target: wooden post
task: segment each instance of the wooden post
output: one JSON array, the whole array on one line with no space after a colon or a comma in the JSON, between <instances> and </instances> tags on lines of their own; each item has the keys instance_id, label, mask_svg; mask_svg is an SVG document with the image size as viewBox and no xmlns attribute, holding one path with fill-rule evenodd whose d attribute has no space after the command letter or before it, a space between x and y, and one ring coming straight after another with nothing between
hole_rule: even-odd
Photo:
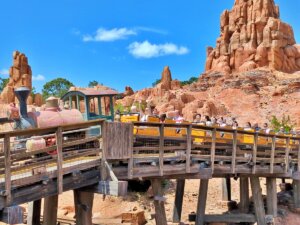
<instances>
[{"instance_id":1,"label":"wooden post","mask_svg":"<svg viewBox=\"0 0 300 225\"><path fill-rule=\"evenodd\" d=\"M264 202L263 204L262 194L261 190L259 177L250 177L251 188L252 190L252 195L254 203L255 212L257 220L257 224L260 225L266 225L265 215Z\"/></svg>"},{"instance_id":2,"label":"wooden post","mask_svg":"<svg viewBox=\"0 0 300 225\"><path fill-rule=\"evenodd\" d=\"M92 215L93 203L94 193L87 192L83 192L78 190L74 190L74 194L75 210L76 221L76 225L92 225Z\"/></svg>"},{"instance_id":3,"label":"wooden post","mask_svg":"<svg viewBox=\"0 0 300 225\"><path fill-rule=\"evenodd\" d=\"M211 168L213 174L214 171L215 155L216 143L216 128L214 128L212 132L212 138L211 153Z\"/></svg>"},{"instance_id":4,"label":"wooden post","mask_svg":"<svg viewBox=\"0 0 300 225\"><path fill-rule=\"evenodd\" d=\"M249 197L249 178L247 177L240 177L240 211L243 213L248 213L249 211L250 200Z\"/></svg>"},{"instance_id":5,"label":"wooden post","mask_svg":"<svg viewBox=\"0 0 300 225\"><path fill-rule=\"evenodd\" d=\"M5 188L6 200L6 204L10 204L11 200L11 161L10 144L10 136L7 134L5 134L4 139L4 154L5 174Z\"/></svg>"},{"instance_id":6,"label":"wooden post","mask_svg":"<svg viewBox=\"0 0 300 225\"><path fill-rule=\"evenodd\" d=\"M27 221L27 225L40 225L41 209L41 199L33 202L28 203L28 210Z\"/></svg>"},{"instance_id":7,"label":"wooden post","mask_svg":"<svg viewBox=\"0 0 300 225\"><path fill-rule=\"evenodd\" d=\"M156 225L165 225L167 224L167 220L166 215L164 202L165 200L163 197L163 191L162 187L161 180L157 179L152 179L151 182L154 195L155 216Z\"/></svg>"},{"instance_id":8,"label":"wooden post","mask_svg":"<svg viewBox=\"0 0 300 225\"><path fill-rule=\"evenodd\" d=\"M267 178L267 213L269 215L274 215L272 216L277 217L277 196L276 185L276 178Z\"/></svg>"},{"instance_id":9,"label":"wooden post","mask_svg":"<svg viewBox=\"0 0 300 225\"><path fill-rule=\"evenodd\" d=\"M43 221L43 225L56 225L57 223L57 219L58 201L58 195L53 195L55 196L52 196L44 198L44 206Z\"/></svg>"},{"instance_id":10,"label":"wooden post","mask_svg":"<svg viewBox=\"0 0 300 225\"><path fill-rule=\"evenodd\" d=\"M164 124L161 124L159 128L160 139L159 140L159 175L162 176L163 176L164 164Z\"/></svg>"},{"instance_id":11,"label":"wooden post","mask_svg":"<svg viewBox=\"0 0 300 225\"><path fill-rule=\"evenodd\" d=\"M287 137L286 140L286 144L285 159L285 171L287 174L289 167L289 162L290 146L290 137Z\"/></svg>"},{"instance_id":12,"label":"wooden post","mask_svg":"<svg viewBox=\"0 0 300 225\"><path fill-rule=\"evenodd\" d=\"M190 162L191 157L192 141L191 132L192 134L192 125L189 125L187 129L187 145L186 160L186 173L190 173L190 168L191 160Z\"/></svg>"},{"instance_id":13,"label":"wooden post","mask_svg":"<svg viewBox=\"0 0 300 225\"><path fill-rule=\"evenodd\" d=\"M185 179L178 179L177 182L176 187L175 202L173 210L173 223L179 223L181 220L182 209L183 201L184 191L185 183Z\"/></svg>"},{"instance_id":14,"label":"wooden post","mask_svg":"<svg viewBox=\"0 0 300 225\"><path fill-rule=\"evenodd\" d=\"M237 146L237 130L234 130L233 137L232 157L231 169L231 173L234 174L235 174L236 168L236 162Z\"/></svg>"},{"instance_id":15,"label":"wooden post","mask_svg":"<svg viewBox=\"0 0 300 225\"><path fill-rule=\"evenodd\" d=\"M271 151L270 166L270 173L273 174L274 172L274 160L275 156L276 142L276 138L274 135L272 138L272 147Z\"/></svg>"},{"instance_id":16,"label":"wooden post","mask_svg":"<svg viewBox=\"0 0 300 225\"><path fill-rule=\"evenodd\" d=\"M63 155L62 150L63 140L62 127L58 127L56 132L56 136L57 154L57 186L58 194L62 194L63 192Z\"/></svg>"},{"instance_id":17,"label":"wooden post","mask_svg":"<svg viewBox=\"0 0 300 225\"><path fill-rule=\"evenodd\" d=\"M295 208L300 208L300 181L298 180L293 180L293 188L294 204Z\"/></svg>"},{"instance_id":18,"label":"wooden post","mask_svg":"<svg viewBox=\"0 0 300 225\"><path fill-rule=\"evenodd\" d=\"M257 151L258 137L258 133L256 133L254 134L254 138L253 153L253 164L252 173L254 174L256 173L256 169L257 155Z\"/></svg>"},{"instance_id":19,"label":"wooden post","mask_svg":"<svg viewBox=\"0 0 300 225\"><path fill-rule=\"evenodd\" d=\"M202 179L200 182L199 192L198 199L197 211L196 220L196 225L204 225L205 223L204 219L205 213L206 202L207 198L208 186L209 180L207 179Z\"/></svg>"},{"instance_id":20,"label":"wooden post","mask_svg":"<svg viewBox=\"0 0 300 225\"><path fill-rule=\"evenodd\" d=\"M230 177L226 177L228 178L222 178L222 201L231 201L231 181Z\"/></svg>"}]
</instances>

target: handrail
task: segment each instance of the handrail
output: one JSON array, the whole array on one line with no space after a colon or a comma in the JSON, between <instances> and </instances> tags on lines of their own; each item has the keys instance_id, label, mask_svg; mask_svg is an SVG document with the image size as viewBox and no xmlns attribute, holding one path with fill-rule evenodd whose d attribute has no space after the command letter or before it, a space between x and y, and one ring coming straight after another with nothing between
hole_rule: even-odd
<instances>
[{"instance_id":1,"label":"handrail","mask_svg":"<svg viewBox=\"0 0 300 225\"><path fill-rule=\"evenodd\" d=\"M35 128L23 130L16 130L12 131L0 132L0 138L4 138L5 135L9 135L10 137L23 136L45 133L49 133L53 132L54 133L58 127L61 127L63 131L67 131L75 129L78 129L86 127L95 125L99 125L99 123L101 123L105 121L104 119L100 119L98 120L94 120L78 123L71 124L59 126L52 126L44 128Z\"/></svg>"},{"instance_id":2,"label":"handrail","mask_svg":"<svg viewBox=\"0 0 300 225\"><path fill-rule=\"evenodd\" d=\"M233 134L236 130L238 135L239 134L244 134L253 135L258 134L259 136L272 138L273 137L281 139L285 139L289 137L292 140L300 140L300 136L294 136L286 135L271 133L268 134L260 131L247 131L242 129L238 129L228 128L216 126L209 126L201 125L190 123L173 123L175 124L169 123L163 123L145 122L131 122L136 126L140 126L159 127L162 123L166 127L172 127L180 129L181 128L188 128L192 124L192 128L199 129L201 129L211 131L215 129L216 129L216 131L232 133Z\"/></svg>"}]
</instances>

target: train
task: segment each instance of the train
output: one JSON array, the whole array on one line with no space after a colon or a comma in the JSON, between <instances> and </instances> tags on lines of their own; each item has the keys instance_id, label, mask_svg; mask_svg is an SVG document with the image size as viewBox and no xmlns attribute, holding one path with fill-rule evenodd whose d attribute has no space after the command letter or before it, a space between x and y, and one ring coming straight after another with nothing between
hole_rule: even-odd
<instances>
[{"instance_id":1,"label":"train","mask_svg":"<svg viewBox=\"0 0 300 225\"><path fill-rule=\"evenodd\" d=\"M14 129L44 128L52 126L57 126L97 119L104 119L108 121L114 121L114 98L119 94L112 89L106 90L94 90L90 89L72 90L66 93L61 99L63 106L59 108L59 99L55 98L48 98L44 109L40 111L27 112L27 106L26 101L30 93L29 89L25 87L21 87L14 90L19 102L20 110L14 105L10 105L9 115L15 122ZM20 149L25 147L28 151L32 151L56 144L55 136L46 138L32 138L25 143L22 142L15 146ZM159 131L156 127L148 126L135 126L133 131L135 135L139 136L138 140L145 136L159 136ZM193 128L192 133L194 144L200 144L211 142L211 132ZM175 138L186 137L187 130L174 127L164 127L164 134L166 138ZM100 129L96 128L88 131L82 131L74 134L64 135L65 140L73 140L100 134ZM216 137L218 144L232 144L232 134L224 132L217 132ZM245 145L254 143L254 139L253 135L242 135L238 134L238 142ZM121 115L121 122L138 122L140 118L138 114ZM266 137L259 137L258 142L259 145L267 145L271 144L271 139ZM147 122L150 123L159 123L158 117L149 116ZM276 139L276 145L286 145L285 140L281 139ZM176 122L170 119L166 119L165 124L171 124ZM178 145L182 142L173 140L171 144ZM96 142L91 144L92 147L96 147L100 144Z\"/></svg>"},{"instance_id":2,"label":"train","mask_svg":"<svg viewBox=\"0 0 300 225\"><path fill-rule=\"evenodd\" d=\"M32 112L27 112L27 105L26 101L30 93L30 89L26 87L20 87L15 89L15 94L19 102L19 108L17 108L15 104L10 104L8 114L9 119L14 121L14 130L23 130L37 128L42 128L53 127L70 124L84 122L84 119L80 111L76 109L64 109L59 106L59 99L51 97L46 100L45 108L40 111L35 111L33 108ZM16 143L14 147L15 150L20 150L33 151L55 145L56 143L56 139L54 135L46 135L42 137L24 137L24 136L16 138ZM68 134L64 134L64 141L72 141L78 139L85 138L91 134L87 131L80 131ZM86 148L96 147L99 146L99 142L95 141L92 143L88 143ZM56 154L56 151L52 151L47 154ZM83 146L74 146L78 148Z\"/></svg>"}]
</instances>

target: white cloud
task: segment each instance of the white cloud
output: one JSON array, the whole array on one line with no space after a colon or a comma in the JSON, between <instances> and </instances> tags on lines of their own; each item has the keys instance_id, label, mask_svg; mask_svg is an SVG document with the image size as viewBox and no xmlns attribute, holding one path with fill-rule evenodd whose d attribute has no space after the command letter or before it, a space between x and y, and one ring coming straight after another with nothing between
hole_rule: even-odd
<instances>
[{"instance_id":1,"label":"white cloud","mask_svg":"<svg viewBox=\"0 0 300 225\"><path fill-rule=\"evenodd\" d=\"M43 75L39 74L35 76L32 76L32 80L35 81L44 81L45 79L45 77Z\"/></svg>"},{"instance_id":2,"label":"white cloud","mask_svg":"<svg viewBox=\"0 0 300 225\"><path fill-rule=\"evenodd\" d=\"M128 49L130 54L137 58L150 58L163 56L168 55L183 55L189 53L189 49L187 47L183 46L178 46L172 43L158 44L153 44L148 41L143 41L145 42L133 42L133 43L129 45Z\"/></svg>"},{"instance_id":3,"label":"white cloud","mask_svg":"<svg viewBox=\"0 0 300 225\"><path fill-rule=\"evenodd\" d=\"M9 70L7 69L1 69L0 71L0 75L7 76L9 75Z\"/></svg>"},{"instance_id":4,"label":"white cloud","mask_svg":"<svg viewBox=\"0 0 300 225\"><path fill-rule=\"evenodd\" d=\"M151 33L155 33L163 35L167 35L168 33L167 31L159 29L148 27L143 27L142 26L134 28L139 31L149 32Z\"/></svg>"},{"instance_id":5,"label":"white cloud","mask_svg":"<svg viewBox=\"0 0 300 225\"><path fill-rule=\"evenodd\" d=\"M97 42L109 42L118 40L122 39L126 39L128 36L137 35L137 33L134 29L122 28L114 28L109 30L104 28L99 28L96 32L96 34L94 35L87 35L83 36L83 41L86 42L94 41Z\"/></svg>"}]
</instances>

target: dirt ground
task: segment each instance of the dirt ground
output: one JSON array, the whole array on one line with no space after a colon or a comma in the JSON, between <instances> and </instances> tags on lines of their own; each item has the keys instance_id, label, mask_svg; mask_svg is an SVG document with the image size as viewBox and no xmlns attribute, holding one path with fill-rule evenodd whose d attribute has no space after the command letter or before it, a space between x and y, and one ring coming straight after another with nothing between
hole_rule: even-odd
<instances>
[{"instance_id":1,"label":"dirt ground","mask_svg":"<svg viewBox=\"0 0 300 225\"><path fill-rule=\"evenodd\" d=\"M119 219L122 213L135 209L144 211L149 225L155 224L155 222L150 215L154 213L153 200L148 198L148 194L130 193L127 197L122 198L107 196L104 200L102 195L95 195L93 210L93 219ZM221 214L227 211L227 206L221 200L221 179L211 179L209 183L208 196L206 211L207 214ZM185 224L193 224L188 222L188 214L196 211L199 185L199 180L187 180L185 188L183 208L182 221ZM73 218L74 216L73 192L69 191L59 197L59 210L58 217L62 217ZM290 212L285 207L280 208L282 216L276 219L276 225L282 224L283 225L300 225L300 215ZM168 220L171 224L172 213L174 204L175 191L175 181L173 180L167 184L165 197L167 198L165 206ZM231 179L232 187L232 200L238 202L239 202L239 180ZM261 179L261 186L264 195L266 192L266 183L265 179ZM280 180L277 181L279 185Z\"/></svg>"}]
</instances>

